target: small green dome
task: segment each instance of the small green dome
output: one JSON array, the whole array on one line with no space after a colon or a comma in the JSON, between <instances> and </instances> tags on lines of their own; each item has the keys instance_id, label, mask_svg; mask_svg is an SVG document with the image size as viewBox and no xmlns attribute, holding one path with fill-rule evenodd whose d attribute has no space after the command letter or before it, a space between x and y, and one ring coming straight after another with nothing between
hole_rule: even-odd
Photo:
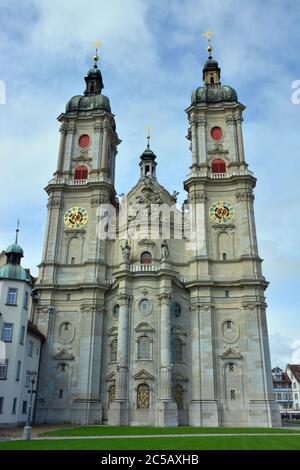
<instances>
[{"instance_id":1,"label":"small green dome","mask_svg":"<svg viewBox=\"0 0 300 470\"><path fill-rule=\"evenodd\" d=\"M192 104L201 103L213 103L225 101L233 101L237 102L238 98L237 93L232 87L224 85L209 85L205 86L201 86L194 90L192 94L192 98L191 100Z\"/></svg>"},{"instance_id":2,"label":"small green dome","mask_svg":"<svg viewBox=\"0 0 300 470\"><path fill-rule=\"evenodd\" d=\"M151 149L147 147L144 151L140 157L141 160L150 160L148 159L154 160L156 159L156 155L154 153Z\"/></svg>"},{"instance_id":3,"label":"small green dome","mask_svg":"<svg viewBox=\"0 0 300 470\"><path fill-rule=\"evenodd\" d=\"M87 96L81 95L76 95L70 99L66 106L66 113L70 112L87 112L97 110L105 110L111 113L110 103L108 97L102 94L98 94L92 95Z\"/></svg>"},{"instance_id":4,"label":"small green dome","mask_svg":"<svg viewBox=\"0 0 300 470\"><path fill-rule=\"evenodd\" d=\"M23 281L30 282L28 283L32 284L31 278L29 274L23 267L18 264L16 264L8 263L1 267L0 272L0 280L3 279L9 279Z\"/></svg>"},{"instance_id":5,"label":"small green dome","mask_svg":"<svg viewBox=\"0 0 300 470\"><path fill-rule=\"evenodd\" d=\"M9 246L8 246L5 251L6 254L14 253L19 254L22 256L24 255L24 252L21 246L17 244L13 244Z\"/></svg>"}]
</instances>

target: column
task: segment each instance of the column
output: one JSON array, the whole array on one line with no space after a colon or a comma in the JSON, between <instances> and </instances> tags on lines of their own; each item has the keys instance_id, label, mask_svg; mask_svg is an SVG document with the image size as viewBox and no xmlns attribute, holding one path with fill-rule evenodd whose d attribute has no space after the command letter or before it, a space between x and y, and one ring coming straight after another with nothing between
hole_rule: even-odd
<instances>
[{"instance_id":1,"label":"column","mask_svg":"<svg viewBox=\"0 0 300 470\"><path fill-rule=\"evenodd\" d=\"M102 128L100 123L96 122L94 125L94 136L93 153L93 157L94 169L99 170L101 165L101 143L102 145L101 132Z\"/></svg>"},{"instance_id":2,"label":"column","mask_svg":"<svg viewBox=\"0 0 300 470\"><path fill-rule=\"evenodd\" d=\"M233 116L230 114L231 115L227 115L225 119L226 123L228 137L228 141L230 153L229 154L231 166L233 164L237 165L239 161L238 152L237 141L236 124Z\"/></svg>"},{"instance_id":3,"label":"column","mask_svg":"<svg viewBox=\"0 0 300 470\"><path fill-rule=\"evenodd\" d=\"M192 154L192 167L198 166L197 151L197 141L196 124L194 116L192 116L190 120L191 130L191 134Z\"/></svg>"},{"instance_id":4,"label":"column","mask_svg":"<svg viewBox=\"0 0 300 470\"><path fill-rule=\"evenodd\" d=\"M75 127L74 123L68 126L66 133L67 133L65 145L65 155L63 169L68 172L71 171L71 159L73 148L74 137L75 131Z\"/></svg>"},{"instance_id":5,"label":"column","mask_svg":"<svg viewBox=\"0 0 300 470\"><path fill-rule=\"evenodd\" d=\"M123 293L118 296L119 312L118 341L117 360L118 364L116 376L116 396L114 401L112 402L109 410L108 421L110 425L129 425L129 412L128 389L128 340L129 332L128 328L129 320L129 305L130 297L125 293Z\"/></svg>"},{"instance_id":6,"label":"column","mask_svg":"<svg viewBox=\"0 0 300 470\"><path fill-rule=\"evenodd\" d=\"M212 319L213 311L213 306L209 303L203 303L194 307L192 314L193 315L192 322L192 399L190 407L190 425L195 426L203 426L218 427L219 423L218 407L215 395L215 390L218 378L214 364L213 335L213 323Z\"/></svg>"},{"instance_id":7,"label":"column","mask_svg":"<svg viewBox=\"0 0 300 470\"><path fill-rule=\"evenodd\" d=\"M200 167L207 171L207 159L206 138L206 119L204 116L197 119L197 136L198 158L198 163Z\"/></svg>"},{"instance_id":8,"label":"column","mask_svg":"<svg viewBox=\"0 0 300 470\"><path fill-rule=\"evenodd\" d=\"M242 123L243 119L241 115L239 113L235 118L237 133L238 152L239 158L239 162L245 164L244 147L243 142L242 127Z\"/></svg>"},{"instance_id":9,"label":"column","mask_svg":"<svg viewBox=\"0 0 300 470\"><path fill-rule=\"evenodd\" d=\"M82 304L80 309L78 327L80 332L78 366L76 388L71 390L72 398L72 403L71 407L73 423L82 424L102 423L102 405L100 395L100 376L102 363L101 358L103 330L103 316L104 310L103 306L99 305ZM76 394L73 393L76 389Z\"/></svg>"},{"instance_id":10,"label":"column","mask_svg":"<svg viewBox=\"0 0 300 470\"><path fill-rule=\"evenodd\" d=\"M63 171L64 156L65 152L66 134L67 128L66 124L63 123L60 128L60 132L61 134L59 150L57 168L57 173L60 177Z\"/></svg>"},{"instance_id":11,"label":"column","mask_svg":"<svg viewBox=\"0 0 300 470\"><path fill-rule=\"evenodd\" d=\"M178 426L178 413L177 406L172 397L172 374L171 351L171 313L170 309L171 295L168 293L163 293L159 296L160 304L160 371L158 388L159 386L159 396L156 408L156 425L160 427L171 426Z\"/></svg>"},{"instance_id":12,"label":"column","mask_svg":"<svg viewBox=\"0 0 300 470\"><path fill-rule=\"evenodd\" d=\"M108 150L108 132L109 130L108 123L109 122L105 121L103 129L102 147L101 156L101 172L103 176L106 176L107 172L107 168Z\"/></svg>"},{"instance_id":13,"label":"column","mask_svg":"<svg viewBox=\"0 0 300 470\"><path fill-rule=\"evenodd\" d=\"M161 310L161 314L160 331L161 337L160 341L161 343L160 348L161 352L160 385L160 400L172 400L171 377L171 315L170 311L171 295L166 293L160 295Z\"/></svg>"},{"instance_id":14,"label":"column","mask_svg":"<svg viewBox=\"0 0 300 470\"><path fill-rule=\"evenodd\" d=\"M248 395L249 403L249 418L250 426L257 427L263 427L280 426L280 416L278 406L273 397L271 378L271 368L266 316L265 310L267 305L263 302L250 301L243 303L246 327L246 334L248 346L246 367L250 372L249 376L245 384L247 388L244 396Z\"/></svg>"}]
</instances>

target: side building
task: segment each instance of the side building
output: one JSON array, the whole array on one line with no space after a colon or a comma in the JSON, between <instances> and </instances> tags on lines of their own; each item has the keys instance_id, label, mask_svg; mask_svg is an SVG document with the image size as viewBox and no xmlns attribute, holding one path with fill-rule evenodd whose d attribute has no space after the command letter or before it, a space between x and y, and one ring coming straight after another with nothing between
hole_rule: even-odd
<instances>
[{"instance_id":1,"label":"side building","mask_svg":"<svg viewBox=\"0 0 300 470\"><path fill-rule=\"evenodd\" d=\"M17 239L15 244L9 246L1 255L6 257L6 262L0 269L0 398L0 426L12 426L24 424L27 420L30 397L29 392L29 372L38 373L40 359L40 355L44 337L37 328L29 319L29 314L31 306L31 294L35 280L30 274L29 270L24 269L21 265L21 259L24 255L23 249L17 244ZM33 400L33 410L34 404L35 394Z\"/></svg>"},{"instance_id":2,"label":"side building","mask_svg":"<svg viewBox=\"0 0 300 470\"><path fill-rule=\"evenodd\" d=\"M293 408L292 383L290 378L287 373L280 368L276 367L272 369L273 392L275 399L279 406L281 415L284 415L291 412Z\"/></svg>"}]
</instances>

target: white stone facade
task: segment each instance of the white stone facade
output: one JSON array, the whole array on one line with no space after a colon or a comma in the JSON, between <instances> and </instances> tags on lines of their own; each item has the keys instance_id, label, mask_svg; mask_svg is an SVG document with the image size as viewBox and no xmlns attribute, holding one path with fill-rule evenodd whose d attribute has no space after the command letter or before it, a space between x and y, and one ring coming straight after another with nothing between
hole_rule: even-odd
<instances>
[{"instance_id":1,"label":"white stone facade","mask_svg":"<svg viewBox=\"0 0 300 470\"><path fill-rule=\"evenodd\" d=\"M36 291L39 301L32 317L47 338L43 352L36 417L37 422L107 423L117 425L179 426L271 426L280 424L279 412L273 398L264 291L268 285L261 273L261 260L258 254L253 206L255 179L245 163L241 126L243 106L237 101L223 102L192 104L187 110L190 126L187 137L191 140L192 164L188 178L184 182L192 214L203 214L199 227L204 237L201 248L188 249L188 240L162 237L152 238L141 221L137 239L129 239L129 249L124 248L126 236L119 230L117 240L101 240L96 236L98 206L107 202L117 207L114 184L116 147L120 142L116 133L114 117L108 110L90 109L64 113L58 118L62 123L62 133L57 172L46 188L49 198L44 250ZM152 203L173 206L177 199L161 186L156 179L154 158L146 151L141 158L141 178L127 196L127 204L142 204L147 207ZM215 225L209 217L210 207L218 201L227 201L233 208L235 216L231 223ZM83 207L88 214L88 224L78 229L64 226L64 215L71 207ZM73 180L77 164L88 167L88 178L82 181ZM226 173L211 173L212 162L219 157L226 163ZM211 136L211 129L216 126L222 128L222 138L217 142ZM81 135L89 135L89 145L83 150L78 143ZM144 252L151 254L151 264L140 262Z\"/></svg>"}]
</instances>

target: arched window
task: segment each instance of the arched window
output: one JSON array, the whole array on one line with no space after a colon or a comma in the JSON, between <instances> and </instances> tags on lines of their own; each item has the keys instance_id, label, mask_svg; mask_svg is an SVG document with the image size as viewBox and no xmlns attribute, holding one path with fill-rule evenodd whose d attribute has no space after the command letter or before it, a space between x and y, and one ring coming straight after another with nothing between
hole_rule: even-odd
<instances>
[{"instance_id":1,"label":"arched window","mask_svg":"<svg viewBox=\"0 0 300 470\"><path fill-rule=\"evenodd\" d=\"M212 161L212 173L226 173L226 165L224 160L220 159L216 159Z\"/></svg>"},{"instance_id":2,"label":"arched window","mask_svg":"<svg viewBox=\"0 0 300 470\"><path fill-rule=\"evenodd\" d=\"M145 252L142 253L140 259L140 263L143 264L151 264L152 260L152 256L150 252L145 251Z\"/></svg>"},{"instance_id":3,"label":"arched window","mask_svg":"<svg viewBox=\"0 0 300 470\"><path fill-rule=\"evenodd\" d=\"M83 180L87 179L88 173L88 168L85 166L78 166L75 170L74 176L74 180Z\"/></svg>"},{"instance_id":4,"label":"arched window","mask_svg":"<svg viewBox=\"0 0 300 470\"><path fill-rule=\"evenodd\" d=\"M151 358L151 342L149 337L147 336L141 336L138 340L138 359L143 360L150 360Z\"/></svg>"},{"instance_id":5,"label":"arched window","mask_svg":"<svg viewBox=\"0 0 300 470\"><path fill-rule=\"evenodd\" d=\"M183 409L184 397L184 391L182 386L178 384L176 384L173 390L173 398L177 405L178 409Z\"/></svg>"},{"instance_id":6,"label":"arched window","mask_svg":"<svg viewBox=\"0 0 300 470\"><path fill-rule=\"evenodd\" d=\"M137 388L137 408L142 409L148 409L150 405L150 387L146 384L139 384Z\"/></svg>"},{"instance_id":7,"label":"arched window","mask_svg":"<svg viewBox=\"0 0 300 470\"><path fill-rule=\"evenodd\" d=\"M174 339L173 350L173 358L174 362L183 362L184 358L184 345L182 341L179 337L175 337Z\"/></svg>"},{"instance_id":8,"label":"arched window","mask_svg":"<svg viewBox=\"0 0 300 470\"><path fill-rule=\"evenodd\" d=\"M117 355L118 341L119 340L115 339L111 342L110 347L110 361L112 362L116 362L117 360Z\"/></svg>"},{"instance_id":9,"label":"arched window","mask_svg":"<svg viewBox=\"0 0 300 470\"><path fill-rule=\"evenodd\" d=\"M114 384L110 386L109 391L109 403L110 403L115 400L116 388L115 384Z\"/></svg>"}]
</instances>

